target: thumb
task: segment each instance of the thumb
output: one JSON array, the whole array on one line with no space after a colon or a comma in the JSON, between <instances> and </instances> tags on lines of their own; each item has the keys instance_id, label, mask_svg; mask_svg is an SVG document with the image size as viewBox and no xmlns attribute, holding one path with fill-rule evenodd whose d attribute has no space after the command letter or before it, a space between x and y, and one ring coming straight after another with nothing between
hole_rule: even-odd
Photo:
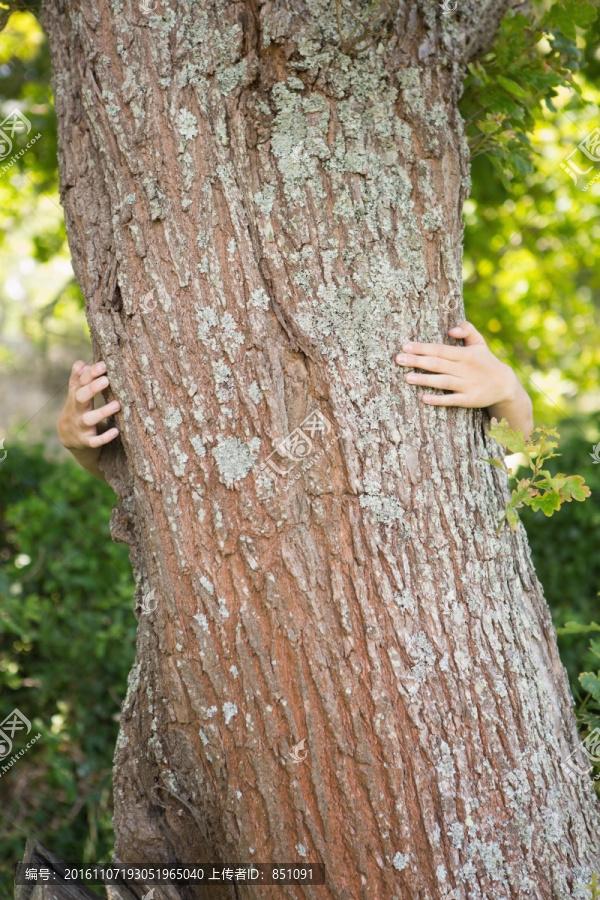
<instances>
[{"instance_id":1,"label":"thumb","mask_svg":"<svg viewBox=\"0 0 600 900\"><path fill-rule=\"evenodd\" d=\"M452 328L448 332L451 337L456 338L461 338L465 341L465 346L480 345L485 345L486 342L482 335L478 332L472 324L467 321L464 321L459 325Z\"/></svg>"}]
</instances>

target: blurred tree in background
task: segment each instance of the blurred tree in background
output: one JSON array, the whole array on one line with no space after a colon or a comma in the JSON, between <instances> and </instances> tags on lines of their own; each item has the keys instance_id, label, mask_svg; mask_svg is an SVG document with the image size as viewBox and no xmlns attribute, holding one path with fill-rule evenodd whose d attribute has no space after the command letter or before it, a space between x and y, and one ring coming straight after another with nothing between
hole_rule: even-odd
<instances>
[{"instance_id":1,"label":"blurred tree in background","mask_svg":"<svg viewBox=\"0 0 600 900\"><path fill-rule=\"evenodd\" d=\"M473 154L471 196L465 205L464 295L468 315L493 348L515 367L533 398L536 420L552 425L575 410L586 411L598 408L598 379L600 360L600 323L598 247L600 236L600 186L597 182L587 193L577 188L559 165L598 123L600 92L594 86L600 66L600 27L597 19L577 42L582 72L574 78L574 87L560 87L551 103L556 112L543 103L536 113L534 129L528 134L531 144L531 172L521 176L516 171L508 181L499 177L494 156ZM509 56L518 50L510 32L498 53L501 72L506 73ZM474 99L469 95L474 78L468 77L462 113L470 118Z\"/></svg>"},{"instance_id":2,"label":"blurred tree in background","mask_svg":"<svg viewBox=\"0 0 600 900\"><path fill-rule=\"evenodd\" d=\"M36 3L14 13L0 36L0 109L5 117L16 103L42 137L0 177L0 359L2 378L14 386L0 401L0 417L8 455L0 465L0 717L18 707L43 737L0 781L0 803L5 813L0 829L0 893L9 895L15 861L22 856L25 837L33 835L72 863L108 860L111 853L111 767L119 710L134 652L133 582L126 548L111 543L108 527L112 490L68 461L55 461L56 436L48 429L62 403L70 366L75 358L92 359L81 295L73 276L58 193L55 126L47 45L36 17ZM586 29L576 28L562 10L561 29L552 33L565 68L582 66L572 87L559 87L551 104L533 106L524 116L506 101L513 128L523 127L531 144L533 162L510 174L490 154L474 154L471 197L465 207L464 289L467 314L495 351L515 367L533 399L537 422L557 424L562 436L560 470L583 474L593 493L585 504L569 504L553 519L524 513L537 570L558 627L570 621L586 624L599 619L600 562L596 549L600 532L600 469L589 456L600 435L598 423L600 336L598 243L600 236L600 183L583 193L560 168L560 163L599 122L600 26L587 12ZM600 644L572 628L558 642L578 704L595 683L577 678L582 671L598 671ZM497 88L499 76L516 86L503 88L518 101L519 76L506 67L521 65L509 19L497 45L481 66ZM478 111L482 72L470 73L462 108L468 121ZM550 41L542 37L536 50L535 77L545 78ZM571 0L561 7L584 8L583 0ZM23 390L17 406L14 396L15 383Z\"/></svg>"},{"instance_id":3,"label":"blurred tree in background","mask_svg":"<svg viewBox=\"0 0 600 900\"><path fill-rule=\"evenodd\" d=\"M16 11L0 35L0 110L3 118L17 107L32 123L31 135L15 141L13 154L0 162L0 362L5 390L0 392L0 420L4 429L13 432L30 419L26 439L47 440L48 424L56 419L61 403L59 394L66 382L73 360L86 354L90 358L89 340L83 309L83 299L73 274L58 190L56 124L50 80L51 74L47 42L36 17L33 11ZM10 165L11 156L38 132L43 136ZM59 443L53 434L50 442Z\"/></svg>"}]
</instances>

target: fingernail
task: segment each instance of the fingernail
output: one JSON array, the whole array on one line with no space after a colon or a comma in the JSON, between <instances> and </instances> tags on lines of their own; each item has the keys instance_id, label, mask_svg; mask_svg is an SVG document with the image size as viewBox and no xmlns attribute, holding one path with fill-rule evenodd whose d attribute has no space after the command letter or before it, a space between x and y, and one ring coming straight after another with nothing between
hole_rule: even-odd
<instances>
[{"instance_id":1,"label":"fingernail","mask_svg":"<svg viewBox=\"0 0 600 900\"><path fill-rule=\"evenodd\" d=\"M413 345L410 343L406 343L402 345L402 349L407 352L409 352L413 349Z\"/></svg>"},{"instance_id":2,"label":"fingernail","mask_svg":"<svg viewBox=\"0 0 600 900\"><path fill-rule=\"evenodd\" d=\"M411 382L415 380L416 378L416 374L414 373L409 373L404 376L405 380L406 381Z\"/></svg>"},{"instance_id":3,"label":"fingernail","mask_svg":"<svg viewBox=\"0 0 600 900\"><path fill-rule=\"evenodd\" d=\"M407 357L403 354L398 354L396 357L396 362L399 364L405 363L407 361Z\"/></svg>"},{"instance_id":4,"label":"fingernail","mask_svg":"<svg viewBox=\"0 0 600 900\"><path fill-rule=\"evenodd\" d=\"M106 370L106 364L102 361L98 363L98 366L101 372Z\"/></svg>"},{"instance_id":5,"label":"fingernail","mask_svg":"<svg viewBox=\"0 0 600 900\"><path fill-rule=\"evenodd\" d=\"M108 378L107 377L103 377L99 379L99 384L103 387L104 387L108 386L109 382Z\"/></svg>"}]
</instances>

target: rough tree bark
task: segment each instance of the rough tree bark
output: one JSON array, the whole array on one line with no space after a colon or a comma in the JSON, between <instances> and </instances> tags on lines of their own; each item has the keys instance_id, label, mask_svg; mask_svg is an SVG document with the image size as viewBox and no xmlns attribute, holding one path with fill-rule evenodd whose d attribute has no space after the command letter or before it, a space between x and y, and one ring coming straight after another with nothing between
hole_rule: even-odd
<instances>
[{"instance_id":1,"label":"rough tree bark","mask_svg":"<svg viewBox=\"0 0 600 900\"><path fill-rule=\"evenodd\" d=\"M158 1L50 0L44 14L51 45L59 129L61 188L75 270L84 291L96 358L105 359L113 393L122 403L120 443L103 456L103 465L120 498L112 535L129 543L137 583L138 643L115 756L116 856L128 862L323 861L327 872L326 887L279 887L283 897L373 898L464 898L582 898L598 858L599 816L591 785L565 777L560 763L578 741L566 676L559 660L550 615L532 567L525 534L494 534L507 491L500 474L479 459L491 453L481 412L424 408L391 360L404 339L442 340L463 309L448 313L446 299L461 294L461 207L469 188L468 155L457 106L465 62L490 45L507 0L461 0L454 15L443 15L436 0L408 0L379 9L388 26L370 46L342 52L334 0ZM304 461L272 457L285 476L263 465L275 447L316 409L325 428ZM345 38L356 22L343 9L340 24ZM155 612L141 613L140 603L153 590ZM296 763L290 750L302 740L308 756ZM241 886L214 896L251 896Z\"/></svg>"}]
</instances>

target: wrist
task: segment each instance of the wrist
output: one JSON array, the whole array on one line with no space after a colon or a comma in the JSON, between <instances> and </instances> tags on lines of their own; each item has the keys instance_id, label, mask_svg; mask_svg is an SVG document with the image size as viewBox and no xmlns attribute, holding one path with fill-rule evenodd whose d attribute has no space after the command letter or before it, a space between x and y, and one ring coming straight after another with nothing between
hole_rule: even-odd
<instances>
[{"instance_id":1,"label":"wrist","mask_svg":"<svg viewBox=\"0 0 600 900\"><path fill-rule=\"evenodd\" d=\"M500 406L511 406L518 403L522 398L524 390L517 376L512 368L507 365L507 377L504 386L503 395L499 401L493 405Z\"/></svg>"},{"instance_id":2,"label":"wrist","mask_svg":"<svg viewBox=\"0 0 600 900\"><path fill-rule=\"evenodd\" d=\"M507 379L506 390L502 399L488 407L488 414L499 421L503 418L507 419L511 428L520 430L527 441L530 437L534 426L532 401L512 369L511 371L512 378Z\"/></svg>"},{"instance_id":3,"label":"wrist","mask_svg":"<svg viewBox=\"0 0 600 900\"><path fill-rule=\"evenodd\" d=\"M58 421L57 419L56 429L60 442L65 449L69 449L67 445L67 440L66 433L63 428L62 417L59 416Z\"/></svg>"},{"instance_id":4,"label":"wrist","mask_svg":"<svg viewBox=\"0 0 600 900\"><path fill-rule=\"evenodd\" d=\"M74 448L66 447L80 466L102 480L106 480L104 474L100 469L98 464L100 455L102 451L103 447L91 448L93 447Z\"/></svg>"}]
</instances>

